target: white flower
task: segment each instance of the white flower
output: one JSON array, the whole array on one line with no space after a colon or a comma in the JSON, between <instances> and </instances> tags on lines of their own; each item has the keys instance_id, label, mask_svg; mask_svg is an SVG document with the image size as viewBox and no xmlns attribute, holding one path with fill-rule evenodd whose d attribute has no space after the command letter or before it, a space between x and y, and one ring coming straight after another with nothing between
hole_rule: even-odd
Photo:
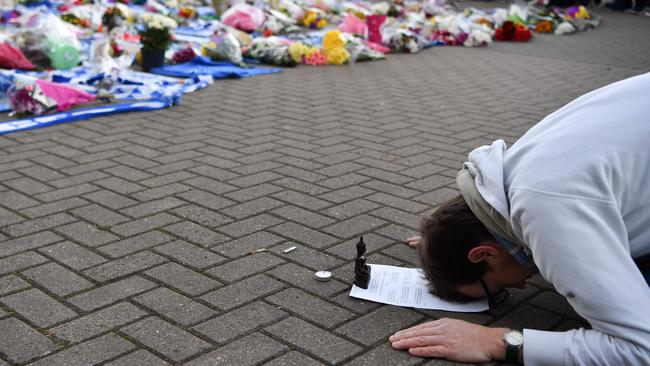
<instances>
[{"instance_id":1,"label":"white flower","mask_svg":"<svg viewBox=\"0 0 650 366\"><path fill-rule=\"evenodd\" d=\"M177 25L176 21L168 17L159 14L151 13L145 13L141 15L141 20L145 25L145 26L149 28L162 29L176 29Z\"/></svg>"}]
</instances>

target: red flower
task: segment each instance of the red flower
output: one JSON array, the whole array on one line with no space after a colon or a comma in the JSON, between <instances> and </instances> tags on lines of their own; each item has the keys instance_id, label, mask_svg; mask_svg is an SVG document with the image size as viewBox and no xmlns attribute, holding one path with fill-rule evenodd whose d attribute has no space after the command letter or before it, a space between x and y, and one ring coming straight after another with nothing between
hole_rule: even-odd
<instances>
[{"instance_id":1,"label":"red flower","mask_svg":"<svg viewBox=\"0 0 650 366\"><path fill-rule=\"evenodd\" d=\"M263 36L265 37L269 37L273 35L273 33L271 29L266 28L263 32Z\"/></svg>"},{"instance_id":2,"label":"red flower","mask_svg":"<svg viewBox=\"0 0 650 366\"><path fill-rule=\"evenodd\" d=\"M520 41L524 42L530 40L532 36L532 33L530 29L525 26L521 25L517 25L514 36L514 40L516 41Z\"/></svg>"},{"instance_id":3,"label":"red flower","mask_svg":"<svg viewBox=\"0 0 650 366\"><path fill-rule=\"evenodd\" d=\"M503 29L500 27L496 29L495 34L495 40L500 41L504 41Z\"/></svg>"},{"instance_id":4,"label":"red flower","mask_svg":"<svg viewBox=\"0 0 650 366\"><path fill-rule=\"evenodd\" d=\"M504 21L501 28L503 29L503 36L504 40L509 41L513 40L515 37L516 28L514 22L510 21Z\"/></svg>"}]
</instances>

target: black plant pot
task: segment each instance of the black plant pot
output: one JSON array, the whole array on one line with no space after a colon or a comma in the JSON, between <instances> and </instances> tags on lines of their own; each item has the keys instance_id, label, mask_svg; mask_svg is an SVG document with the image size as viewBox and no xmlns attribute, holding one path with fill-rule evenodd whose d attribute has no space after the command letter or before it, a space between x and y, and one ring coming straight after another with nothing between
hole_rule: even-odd
<instances>
[{"instance_id":1,"label":"black plant pot","mask_svg":"<svg viewBox=\"0 0 650 366\"><path fill-rule=\"evenodd\" d=\"M152 50L143 48L141 49L142 59L142 69L147 72L153 68L160 67L164 65L165 50Z\"/></svg>"}]
</instances>

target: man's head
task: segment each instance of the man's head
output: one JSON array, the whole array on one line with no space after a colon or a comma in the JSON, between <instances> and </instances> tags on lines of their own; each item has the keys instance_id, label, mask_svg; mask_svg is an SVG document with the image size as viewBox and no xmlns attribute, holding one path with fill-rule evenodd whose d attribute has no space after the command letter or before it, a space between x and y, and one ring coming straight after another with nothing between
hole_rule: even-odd
<instances>
[{"instance_id":1,"label":"man's head","mask_svg":"<svg viewBox=\"0 0 650 366\"><path fill-rule=\"evenodd\" d=\"M534 268L528 268L518 263L494 238L487 229L472 212L460 194L440 206L430 217L424 219L421 225L422 239L419 248L422 267L426 277L430 281L432 293L446 300L467 301L486 296L486 291L481 284L481 280L485 283L490 293L495 293L505 287L524 287L526 279L534 273Z\"/></svg>"}]
</instances>

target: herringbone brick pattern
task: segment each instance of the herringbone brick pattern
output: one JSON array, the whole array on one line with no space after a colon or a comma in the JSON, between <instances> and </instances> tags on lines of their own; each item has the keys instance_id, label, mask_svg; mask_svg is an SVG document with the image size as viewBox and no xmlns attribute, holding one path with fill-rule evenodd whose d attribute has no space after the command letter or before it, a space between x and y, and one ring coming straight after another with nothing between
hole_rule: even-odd
<instances>
[{"instance_id":1,"label":"herringbone brick pattern","mask_svg":"<svg viewBox=\"0 0 650 366\"><path fill-rule=\"evenodd\" d=\"M539 279L487 314L460 314L389 307L348 298L356 237L366 235L371 263L417 266L417 255L400 241L417 231L418 218L455 193L454 175L470 149L500 137L511 143L539 119L584 92L648 70L650 46L643 36L650 31L650 19L607 13L601 29L567 37L539 37L527 45L498 44L489 49L435 48L413 55L391 55L388 61L342 67L315 68L303 67L272 76L216 83L211 88L185 97L182 106L162 111L111 116L0 137L0 365L153 365L176 364L199 365L423 364L430 362L392 351L385 340L392 332L428 319L451 316L480 323L562 330L583 324L564 300ZM313 280L315 270L331 270L336 278L326 284ZM614 46L609 40L621 36Z\"/></svg>"}]
</instances>

